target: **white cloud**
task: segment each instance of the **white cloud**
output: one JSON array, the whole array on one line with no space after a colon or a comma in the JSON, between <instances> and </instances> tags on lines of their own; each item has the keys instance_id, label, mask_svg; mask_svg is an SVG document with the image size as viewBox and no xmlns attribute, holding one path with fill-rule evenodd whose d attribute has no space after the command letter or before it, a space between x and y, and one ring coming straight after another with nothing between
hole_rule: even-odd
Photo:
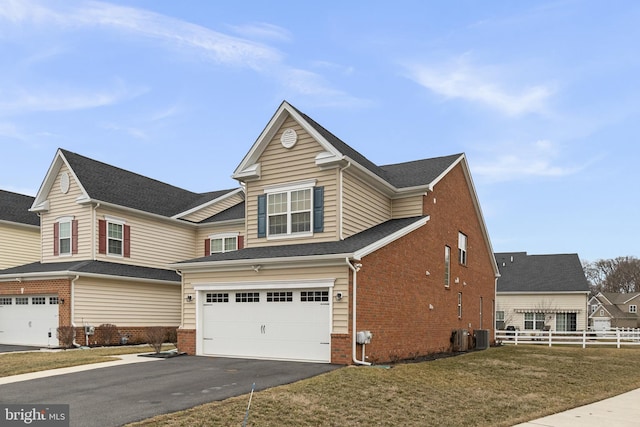
<instances>
[{"instance_id":1,"label":"white cloud","mask_svg":"<svg viewBox=\"0 0 640 427\"><path fill-rule=\"evenodd\" d=\"M27 136L20 131L14 124L6 122L0 122L0 137L5 138L18 140L23 141L27 140Z\"/></svg>"},{"instance_id":2,"label":"white cloud","mask_svg":"<svg viewBox=\"0 0 640 427\"><path fill-rule=\"evenodd\" d=\"M483 104L510 116L518 116L530 113L545 113L547 108L547 102L554 93L554 89L550 86L541 84L528 86L515 90L506 88L504 84L505 78L487 67L472 67L462 58L449 65L412 65L407 67L410 79L431 91L447 98L456 98Z\"/></svg>"},{"instance_id":3,"label":"white cloud","mask_svg":"<svg viewBox=\"0 0 640 427\"><path fill-rule=\"evenodd\" d=\"M365 107L370 106L371 102L365 99L355 97L345 92L332 88L321 75L305 70L291 68L281 75L282 83L288 88L301 95L314 98L314 104L326 107Z\"/></svg>"},{"instance_id":4,"label":"white cloud","mask_svg":"<svg viewBox=\"0 0 640 427\"><path fill-rule=\"evenodd\" d=\"M577 173L587 166L565 165L560 164L562 154L560 149L549 140L539 140L530 144L508 144L494 147L483 155L479 161L474 163L472 168L474 175L482 179L493 182L506 181L531 177L560 177Z\"/></svg>"},{"instance_id":5,"label":"white cloud","mask_svg":"<svg viewBox=\"0 0 640 427\"><path fill-rule=\"evenodd\" d=\"M291 41L292 37L289 31L279 26L267 23L253 23L255 24L250 24L235 26L230 26L231 29L238 34L244 37L282 41Z\"/></svg>"}]
</instances>

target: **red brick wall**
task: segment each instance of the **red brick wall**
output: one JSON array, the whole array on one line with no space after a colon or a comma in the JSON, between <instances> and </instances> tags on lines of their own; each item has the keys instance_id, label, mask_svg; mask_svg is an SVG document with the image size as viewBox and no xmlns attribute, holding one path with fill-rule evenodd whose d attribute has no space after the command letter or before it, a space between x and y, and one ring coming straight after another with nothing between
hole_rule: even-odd
<instances>
[{"instance_id":1,"label":"red brick wall","mask_svg":"<svg viewBox=\"0 0 640 427\"><path fill-rule=\"evenodd\" d=\"M71 300L70 293L71 286L70 279L55 279L57 280L10 282L0 282L0 295L32 295L53 294L58 296L59 300L59 326L65 326L70 325L71 321L70 304Z\"/></svg>"},{"instance_id":2,"label":"red brick wall","mask_svg":"<svg viewBox=\"0 0 640 427\"><path fill-rule=\"evenodd\" d=\"M365 348L368 362L384 362L421 356L441 352L451 351L450 337L453 329L490 329L492 334L492 311L495 294L495 278L491 259L462 169L459 164L437 184L433 192L424 197L424 212L431 217L425 226L363 258L363 266L357 276L357 331L370 330L373 334L372 342ZM444 288L444 245L451 246L451 285L449 289ZM468 235L466 267L458 263L458 231ZM458 318L458 292L462 292L462 318ZM483 298L483 318L480 326L480 297ZM360 345L356 357L361 358Z\"/></svg>"},{"instance_id":3,"label":"red brick wall","mask_svg":"<svg viewBox=\"0 0 640 427\"><path fill-rule=\"evenodd\" d=\"M178 329L177 333L178 339L178 349L180 352L184 352L190 355L196 355L196 329Z\"/></svg>"}]
</instances>

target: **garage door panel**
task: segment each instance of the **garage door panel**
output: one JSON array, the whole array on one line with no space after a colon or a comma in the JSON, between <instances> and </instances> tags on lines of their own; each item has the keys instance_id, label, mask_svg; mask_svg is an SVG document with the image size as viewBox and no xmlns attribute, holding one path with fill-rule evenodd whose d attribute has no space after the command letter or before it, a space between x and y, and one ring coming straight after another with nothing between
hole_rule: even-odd
<instances>
[{"instance_id":1,"label":"garage door panel","mask_svg":"<svg viewBox=\"0 0 640 427\"><path fill-rule=\"evenodd\" d=\"M59 322L58 317L58 298L54 295L38 295L34 296L14 295L0 296L0 343L7 344L42 346L59 346L56 334Z\"/></svg>"}]
</instances>

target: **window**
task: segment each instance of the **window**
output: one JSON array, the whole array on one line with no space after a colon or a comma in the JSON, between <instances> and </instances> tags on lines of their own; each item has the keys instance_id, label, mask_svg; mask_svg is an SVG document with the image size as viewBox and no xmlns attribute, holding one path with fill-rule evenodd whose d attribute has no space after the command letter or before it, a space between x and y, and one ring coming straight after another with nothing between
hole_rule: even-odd
<instances>
[{"instance_id":1,"label":"window","mask_svg":"<svg viewBox=\"0 0 640 427\"><path fill-rule=\"evenodd\" d=\"M58 222L59 228L59 255L65 255L71 254L71 221Z\"/></svg>"},{"instance_id":2,"label":"window","mask_svg":"<svg viewBox=\"0 0 640 427\"><path fill-rule=\"evenodd\" d=\"M237 235L224 237L225 236L217 237L213 236L210 240L210 253L206 255L209 255L215 253L221 253L238 250L238 239Z\"/></svg>"},{"instance_id":3,"label":"window","mask_svg":"<svg viewBox=\"0 0 640 427\"><path fill-rule=\"evenodd\" d=\"M328 291L301 291L301 302L328 302Z\"/></svg>"},{"instance_id":4,"label":"window","mask_svg":"<svg viewBox=\"0 0 640 427\"><path fill-rule=\"evenodd\" d=\"M237 303L240 302L258 302L260 301L259 294L258 292L246 292L242 293L236 293L235 296L235 300Z\"/></svg>"},{"instance_id":5,"label":"window","mask_svg":"<svg viewBox=\"0 0 640 427\"><path fill-rule=\"evenodd\" d=\"M444 283L445 287L448 288L450 287L450 255L451 249L449 246L445 246L444 257L445 268Z\"/></svg>"},{"instance_id":6,"label":"window","mask_svg":"<svg viewBox=\"0 0 640 427\"><path fill-rule=\"evenodd\" d=\"M49 304L52 305L58 305L59 303L59 297L55 296L56 297L49 297Z\"/></svg>"},{"instance_id":7,"label":"window","mask_svg":"<svg viewBox=\"0 0 640 427\"><path fill-rule=\"evenodd\" d=\"M16 305L28 305L29 303L29 298L27 297L16 297L16 302L15 300Z\"/></svg>"},{"instance_id":8,"label":"window","mask_svg":"<svg viewBox=\"0 0 640 427\"><path fill-rule=\"evenodd\" d=\"M458 294L458 302L457 306L458 314L458 318L461 319L462 317L462 294L460 291Z\"/></svg>"},{"instance_id":9,"label":"window","mask_svg":"<svg viewBox=\"0 0 640 427\"><path fill-rule=\"evenodd\" d=\"M12 305L12 298L8 297L1 297L0 300L0 305Z\"/></svg>"},{"instance_id":10,"label":"window","mask_svg":"<svg viewBox=\"0 0 640 427\"><path fill-rule=\"evenodd\" d=\"M229 300L229 294L227 293L207 293L206 296L206 302L209 303L227 303Z\"/></svg>"},{"instance_id":11,"label":"window","mask_svg":"<svg viewBox=\"0 0 640 427\"><path fill-rule=\"evenodd\" d=\"M104 220L99 220L98 229L99 234L98 251L100 254L104 254L116 256L130 257L130 226L120 219L110 218L106 216Z\"/></svg>"},{"instance_id":12,"label":"window","mask_svg":"<svg viewBox=\"0 0 640 427\"><path fill-rule=\"evenodd\" d=\"M109 255L122 255L123 243L123 224L108 222L107 228L108 230L108 235L107 237L108 241L107 246Z\"/></svg>"},{"instance_id":13,"label":"window","mask_svg":"<svg viewBox=\"0 0 640 427\"><path fill-rule=\"evenodd\" d=\"M292 302L293 298L292 297L292 292L290 291L282 291L278 292L267 292L267 302Z\"/></svg>"},{"instance_id":14,"label":"window","mask_svg":"<svg viewBox=\"0 0 640 427\"><path fill-rule=\"evenodd\" d=\"M524 330L543 330L545 321L545 313L524 313Z\"/></svg>"},{"instance_id":15,"label":"window","mask_svg":"<svg viewBox=\"0 0 640 427\"><path fill-rule=\"evenodd\" d=\"M637 305L630 305L629 308L629 313L637 313Z\"/></svg>"},{"instance_id":16,"label":"window","mask_svg":"<svg viewBox=\"0 0 640 427\"><path fill-rule=\"evenodd\" d=\"M496 311L495 314L496 329L500 330L504 329L505 325L505 315L504 311Z\"/></svg>"},{"instance_id":17,"label":"window","mask_svg":"<svg viewBox=\"0 0 640 427\"><path fill-rule=\"evenodd\" d=\"M596 304L592 305L591 306L591 313L595 313L595 312L597 309L598 305Z\"/></svg>"},{"instance_id":18,"label":"window","mask_svg":"<svg viewBox=\"0 0 640 427\"><path fill-rule=\"evenodd\" d=\"M68 216L66 217L58 218L56 222L53 225L53 239L54 243L53 250L54 256L77 254L78 238L78 221L74 220L72 216Z\"/></svg>"},{"instance_id":19,"label":"window","mask_svg":"<svg viewBox=\"0 0 640 427\"><path fill-rule=\"evenodd\" d=\"M459 235L458 243L459 259L459 263L463 265L467 265L467 236L464 234L460 232Z\"/></svg>"},{"instance_id":20,"label":"window","mask_svg":"<svg viewBox=\"0 0 640 427\"><path fill-rule=\"evenodd\" d=\"M35 305L42 305L46 304L46 297L32 297L32 304Z\"/></svg>"},{"instance_id":21,"label":"window","mask_svg":"<svg viewBox=\"0 0 640 427\"><path fill-rule=\"evenodd\" d=\"M258 237L282 237L306 235L323 231L323 209L324 187L315 187L315 180L309 180L285 186L280 185L265 187L265 194L258 196Z\"/></svg>"},{"instance_id":22,"label":"window","mask_svg":"<svg viewBox=\"0 0 640 427\"><path fill-rule=\"evenodd\" d=\"M577 322L576 313L556 313L556 331L577 331Z\"/></svg>"}]
</instances>

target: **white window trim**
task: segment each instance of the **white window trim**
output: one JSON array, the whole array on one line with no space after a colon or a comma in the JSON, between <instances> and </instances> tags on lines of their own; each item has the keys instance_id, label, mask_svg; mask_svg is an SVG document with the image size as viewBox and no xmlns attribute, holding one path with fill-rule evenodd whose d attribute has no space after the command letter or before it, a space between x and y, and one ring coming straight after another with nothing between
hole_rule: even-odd
<instances>
[{"instance_id":1,"label":"white window trim","mask_svg":"<svg viewBox=\"0 0 640 427\"><path fill-rule=\"evenodd\" d=\"M634 313L634 314L638 312L637 307L637 305L633 304L634 305L629 305L629 313Z\"/></svg>"},{"instance_id":2,"label":"white window trim","mask_svg":"<svg viewBox=\"0 0 640 427\"><path fill-rule=\"evenodd\" d=\"M314 222L314 192L313 190L317 183L317 179L310 179L284 184L277 184L265 186L263 190L267 197L266 204L266 225L265 223L267 240L275 240L296 238L313 236ZM303 232L291 232L291 200L290 193L299 190L310 190L310 230ZM280 193L287 193L287 232L282 234L272 235L269 232L269 195L278 194Z\"/></svg>"},{"instance_id":3,"label":"white window trim","mask_svg":"<svg viewBox=\"0 0 640 427\"><path fill-rule=\"evenodd\" d=\"M76 218L73 216L66 216L55 219L58 224L58 240L56 243L58 246L58 256L63 257L68 257L72 256L73 252L73 220ZM69 223L69 252L62 253L60 243L61 239L60 226L63 223Z\"/></svg>"},{"instance_id":4,"label":"white window trim","mask_svg":"<svg viewBox=\"0 0 640 427\"><path fill-rule=\"evenodd\" d=\"M120 218L105 215L104 218L106 222L106 255L112 257L117 257L121 258L124 257L124 226L126 225L126 221ZM109 224L115 224L122 226L121 254L114 253L110 253L109 248L109 239L110 241L109 232Z\"/></svg>"},{"instance_id":5,"label":"white window trim","mask_svg":"<svg viewBox=\"0 0 640 427\"><path fill-rule=\"evenodd\" d=\"M465 233L459 232L458 239L458 260L461 265L467 265L468 255L467 249L468 247L468 237ZM464 243L464 247L463 249L461 243L463 242ZM464 236L464 239L461 238Z\"/></svg>"},{"instance_id":6,"label":"white window trim","mask_svg":"<svg viewBox=\"0 0 640 427\"><path fill-rule=\"evenodd\" d=\"M209 255L216 253L222 253L234 251L238 250L238 242L239 232L228 232L224 233L218 233L207 236L210 241L210 246ZM235 249L229 250L225 250L225 246L224 241L228 238L236 238L236 245ZM222 252L213 252L213 244L212 240L217 240L222 239Z\"/></svg>"}]
</instances>

